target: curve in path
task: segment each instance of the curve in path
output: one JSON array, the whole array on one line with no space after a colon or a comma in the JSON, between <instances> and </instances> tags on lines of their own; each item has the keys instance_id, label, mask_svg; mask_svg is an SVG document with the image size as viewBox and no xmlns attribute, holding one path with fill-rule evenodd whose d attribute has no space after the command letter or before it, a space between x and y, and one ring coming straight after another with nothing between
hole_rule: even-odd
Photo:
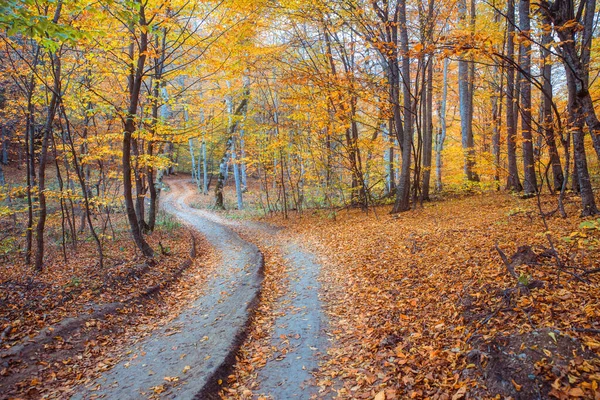
<instances>
[{"instance_id":1,"label":"curve in path","mask_svg":"<svg viewBox=\"0 0 600 400\"><path fill-rule=\"evenodd\" d=\"M273 309L277 316L274 322L274 328L270 338L271 347L277 349L262 368L258 369L256 378L259 385L255 392L273 399L309 399L315 397L322 398L327 395L320 394L313 375L323 360L329 344L327 333L328 322L319 295L320 286L318 278L322 268L315 255L308 250L298 238L286 234L283 229L261 222L228 220L206 211L198 211L207 218L245 233L244 237L257 242L261 246L276 248L282 255L285 262L287 287L284 295L277 299ZM188 183L188 190L193 192L194 188Z\"/></svg>"},{"instance_id":2,"label":"curve in path","mask_svg":"<svg viewBox=\"0 0 600 400\"><path fill-rule=\"evenodd\" d=\"M258 369L256 379L259 386L254 392L275 400L322 398L313 376L313 372L318 369L328 347L327 320L319 296L320 285L318 279L321 267L314 254L307 250L299 240L286 234L284 230L265 223L249 221L229 220L204 210L195 210L195 212L216 223L229 226L244 233L244 237L256 242L261 246L276 248L283 256L286 266L286 291L276 302L273 309L277 316L274 322L274 328L270 338L271 347L277 349L262 368ZM188 193L193 193L196 189L187 182Z\"/></svg>"},{"instance_id":3,"label":"curve in path","mask_svg":"<svg viewBox=\"0 0 600 400\"><path fill-rule=\"evenodd\" d=\"M203 234L207 239L221 254L221 265L216 276L210 280L205 293L180 315L158 331L131 348L131 356L123 360L90 386L99 390L88 390L73 397L76 398L136 399L157 394L151 389L165 384L165 376L172 379L169 389L160 394L160 398L195 399L211 398L218 389L218 379L225 379L227 371L235 362L235 354L245 337L247 328L261 287L263 260L262 255L256 246L243 240L233 230L206 217L206 213L198 212L185 203L185 179L170 181L172 190L163 197L163 208Z\"/></svg>"}]
</instances>

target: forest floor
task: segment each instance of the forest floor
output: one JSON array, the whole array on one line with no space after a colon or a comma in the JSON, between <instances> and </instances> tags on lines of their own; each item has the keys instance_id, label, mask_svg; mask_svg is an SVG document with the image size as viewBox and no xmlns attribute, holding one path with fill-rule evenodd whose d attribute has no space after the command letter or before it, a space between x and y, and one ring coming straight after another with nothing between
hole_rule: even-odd
<instances>
[{"instance_id":1,"label":"forest floor","mask_svg":"<svg viewBox=\"0 0 600 400\"><path fill-rule=\"evenodd\" d=\"M313 393L320 398L334 397L374 399L419 398L444 399L511 397L515 399L548 398L600 398L600 289L600 225L591 218L581 227L577 196L568 196L566 203L568 218L563 219L556 212L546 217L547 229L541 217L536 198L526 200L504 193L480 193L435 201L404 214L390 215L388 206L378 207L367 213L357 210L308 210L302 213L290 213L288 220L279 215L272 215L261 220L279 227L278 240L301 243L319 257L310 262L321 265L315 285L327 316L328 349L319 359L320 367L312 371L317 386ZM278 308L290 289L284 284L274 288L276 294L262 294L259 314L222 396L226 398L263 398L270 393L260 391L265 360L277 359L277 346L271 342L279 333L269 313ZM291 272L276 250L266 257L266 282L284 282ZM235 222L252 215L252 211L229 210L219 214ZM541 209L547 214L556 208L556 197L544 194L540 199ZM196 196L197 207L209 207L213 196ZM233 188L226 188L225 199L235 199ZM255 202L256 191L249 190L249 202ZM507 255L506 265L496 247Z\"/></svg>"},{"instance_id":2,"label":"forest floor","mask_svg":"<svg viewBox=\"0 0 600 400\"><path fill-rule=\"evenodd\" d=\"M389 399L404 398L455 399L509 397L516 399L547 398L600 398L600 220L579 218L577 196L567 197L567 219L555 213L540 218L539 206L546 214L556 208L556 197L548 195L526 200L503 193L482 193L436 200L404 214L390 215L388 205L365 212L358 210L309 210L257 218L257 209L218 211L210 209L213 197L197 194L188 176L167 180L172 189L162 200L168 211L200 232L196 239L202 254L167 290L110 318L87 320L82 334L51 338L43 352L17 363L1 357L0 386L9 381L12 392L0 387L0 396L63 398L74 393L86 399L96 395L128 397L133 389L140 397L192 397L197 386L189 380L208 381L204 369L223 366L220 397L240 399L323 398ZM97 287L114 275L131 277L136 252L123 256L124 271L106 275L94 269L92 246L88 254L59 268L60 253L53 258L56 272L25 279L20 266L8 264L2 283L2 301L15 307L0 307L3 320L14 325L3 340L3 354L27 342L30 337L90 307L90 302L120 302L166 276L153 267L105 292ZM188 231L173 223L169 230L150 237L155 248L161 242L170 254L159 257L159 264L170 259L186 262L190 241ZM265 256L261 286L243 258L253 259L257 248ZM256 209L258 192L251 187L245 198ZM244 329L241 336L223 326L233 322ZM226 200L235 199L233 188L225 188ZM203 351L181 351L185 346L200 346ZM255 310L251 306L253 293L259 293ZM214 329L207 336L206 314ZM223 344L219 338L233 338L235 343ZM209 352L205 341L218 350ZM78 284L69 284L76 275Z\"/></svg>"}]
</instances>

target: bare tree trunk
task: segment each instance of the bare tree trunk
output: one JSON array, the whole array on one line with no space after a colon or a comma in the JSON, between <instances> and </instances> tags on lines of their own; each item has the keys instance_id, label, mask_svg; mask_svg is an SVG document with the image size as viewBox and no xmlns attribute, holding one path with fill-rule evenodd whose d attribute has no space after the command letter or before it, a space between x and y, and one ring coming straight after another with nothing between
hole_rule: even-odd
<instances>
[{"instance_id":1,"label":"bare tree trunk","mask_svg":"<svg viewBox=\"0 0 600 400\"><path fill-rule=\"evenodd\" d=\"M145 220L145 202L146 188L139 164L140 154L140 149L141 147L143 152L143 142L141 146L137 139L133 138L132 141L132 150L135 157L134 173L135 187L135 208L139 226L141 231L147 234L150 230L148 225Z\"/></svg>"},{"instance_id":2,"label":"bare tree trunk","mask_svg":"<svg viewBox=\"0 0 600 400\"><path fill-rule=\"evenodd\" d=\"M243 199L241 179L240 169L240 165L237 159L237 152L235 144L235 137L234 137L231 148L231 152L233 167L236 192L237 206L238 210L243 210Z\"/></svg>"},{"instance_id":3,"label":"bare tree trunk","mask_svg":"<svg viewBox=\"0 0 600 400\"><path fill-rule=\"evenodd\" d=\"M569 96L568 111L569 130L573 133L574 171L573 186L578 182L581 196L583 216L598 214L588 170L584 142L584 122L590 128L595 150L600 155L598 137L600 126L596 127L597 120L588 87L589 74L590 46L592 38L593 24L593 15L595 11L595 0L586 0L585 8L583 36L578 35L580 25L572 22L582 17L579 11L576 18L574 5L572 0L557 0L552 3L543 2L541 9L549 20L553 21L555 31L560 41L559 49L566 72L568 92ZM578 38L581 38L581 43L578 47ZM576 51L579 46L580 54Z\"/></svg>"},{"instance_id":4,"label":"bare tree trunk","mask_svg":"<svg viewBox=\"0 0 600 400\"><path fill-rule=\"evenodd\" d=\"M514 59L514 39L515 9L514 0L507 0L507 50L506 57L508 61L507 72L506 97L506 115L507 137L508 174L506 190L521 192L522 187L519 179L516 152L516 126L515 103L515 69L513 65Z\"/></svg>"},{"instance_id":5,"label":"bare tree trunk","mask_svg":"<svg viewBox=\"0 0 600 400\"><path fill-rule=\"evenodd\" d=\"M44 233L47 214L46 196L45 191L46 168L49 143L53 130L53 123L56 112L58 101L61 89L61 64L60 57L54 53L50 53L50 59L52 64L53 82L52 92L43 131L42 147L40 153L38 181L38 189L39 211L38 220L36 228L36 246L35 269L41 271L43 267L44 251ZM58 0L57 7L52 21L56 24L60 16L62 5L62 0Z\"/></svg>"},{"instance_id":6,"label":"bare tree trunk","mask_svg":"<svg viewBox=\"0 0 600 400\"><path fill-rule=\"evenodd\" d=\"M156 180L155 168L149 165L148 170L148 184L150 195L150 200L148 218L148 231L153 232L156 226L156 220L157 216L160 191L157 187ZM148 141L148 154L152 157L154 153L154 146L152 141Z\"/></svg>"},{"instance_id":7,"label":"bare tree trunk","mask_svg":"<svg viewBox=\"0 0 600 400\"><path fill-rule=\"evenodd\" d=\"M501 158L500 140L502 120L504 85L504 73L505 69L503 64L500 68L497 64L493 68L493 79L496 81L493 86L494 93L492 99L492 119L493 123L492 144L492 152L494 163L494 180L496 183L498 191L500 188ZM503 15L500 10L496 9L494 12L494 22L499 24ZM501 47L497 49L501 54L504 54L506 46L506 33L505 35Z\"/></svg>"},{"instance_id":8,"label":"bare tree trunk","mask_svg":"<svg viewBox=\"0 0 600 400\"><path fill-rule=\"evenodd\" d=\"M26 238L25 261L27 266L31 265L32 248L33 216L33 209L32 188L35 181L31 175L35 176L34 171L31 169L34 168L33 161L35 156L33 143L34 137L34 129L33 112L34 108L32 100L32 97L34 89L34 80L32 76L28 90L27 97L27 105L26 128L25 137L26 155L27 191L28 217L26 229Z\"/></svg>"},{"instance_id":9,"label":"bare tree trunk","mask_svg":"<svg viewBox=\"0 0 600 400\"><path fill-rule=\"evenodd\" d=\"M472 123L473 95L472 91L473 83L469 81L472 77L470 73L470 63L467 55L461 55L459 59L458 74L459 95L462 145L464 154L464 167L465 177L470 181L478 181L478 175L474 172L475 162L475 154L473 132ZM459 0L457 4L460 18L464 25L467 18L467 7L466 0Z\"/></svg>"},{"instance_id":10,"label":"bare tree trunk","mask_svg":"<svg viewBox=\"0 0 600 400\"><path fill-rule=\"evenodd\" d=\"M140 0L135 0L139 7L139 24L147 29L140 31L138 39L131 37L130 51L131 67L128 79L129 99L129 103L126 117L124 123L124 129L122 147L123 189L126 211L132 236L138 248L145 257L153 257L154 252L145 240L137 217L133 199L132 188L132 176L131 153L132 137L136 130L135 120L138 107L148 46L148 40L147 27L145 19L145 8ZM134 64L134 47L138 43L139 47L139 55L137 59L137 64Z\"/></svg>"},{"instance_id":11,"label":"bare tree trunk","mask_svg":"<svg viewBox=\"0 0 600 400\"><path fill-rule=\"evenodd\" d=\"M195 156L195 152L193 142L193 138L189 138L188 141L190 155L191 163L191 173L193 182L197 185L199 184L199 177L197 176L196 165Z\"/></svg>"},{"instance_id":12,"label":"bare tree trunk","mask_svg":"<svg viewBox=\"0 0 600 400\"><path fill-rule=\"evenodd\" d=\"M202 152L202 161L203 183L203 194L206 195L208 194L208 176L207 157L207 153L206 144L204 140L203 139L201 148Z\"/></svg>"},{"instance_id":13,"label":"bare tree trunk","mask_svg":"<svg viewBox=\"0 0 600 400\"><path fill-rule=\"evenodd\" d=\"M569 101L569 117L570 129L573 134L573 144L575 159L575 164L574 169L576 170L579 183L582 208L582 216L587 216L599 214L596 204L588 170L584 141L585 134L583 130L584 122L584 118L578 105L576 104L577 100L572 98L570 92Z\"/></svg>"},{"instance_id":14,"label":"bare tree trunk","mask_svg":"<svg viewBox=\"0 0 600 400\"><path fill-rule=\"evenodd\" d=\"M0 162L0 186L6 185L5 184L5 178L3 168L3 166L7 164L7 157L6 146L4 145L6 133L6 129L4 125L0 125L2 144L2 158Z\"/></svg>"},{"instance_id":15,"label":"bare tree trunk","mask_svg":"<svg viewBox=\"0 0 600 400\"><path fill-rule=\"evenodd\" d=\"M231 150L233 146L234 135L239 123L237 119L232 119L227 129L228 137L226 143L224 154L220 162L219 174L215 190L215 202L214 207L218 209L224 209L223 189L225 182L225 176ZM232 116L237 117L245 113L247 109L248 98L249 94L249 89L246 87L243 94L243 98Z\"/></svg>"},{"instance_id":16,"label":"bare tree trunk","mask_svg":"<svg viewBox=\"0 0 600 400\"><path fill-rule=\"evenodd\" d=\"M396 189L396 200L391 213L396 213L410 210L410 171L413 135L412 108L410 70L409 45L406 12L406 0L399 0L399 7L400 41L400 50L402 57L402 66L401 70L402 74L403 88L404 124L402 147L402 166L400 176L399 183Z\"/></svg>"},{"instance_id":17,"label":"bare tree trunk","mask_svg":"<svg viewBox=\"0 0 600 400\"><path fill-rule=\"evenodd\" d=\"M534 156L532 135L531 86L530 78L531 72L531 43L529 39L530 31L530 0L520 0L519 5L519 24L521 40L520 41L520 58L519 63L521 71L520 76L520 82L521 98L520 102L521 120L521 128L523 140L522 148L524 168L524 186L525 196L531 196L537 193L537 179L535 169L535 160Z\"/></svg>"},{"instance_id":18,"label":"bare tree trunk","mask_svg":"<svg viewBox=\"0 0 600 400\"><path fill-rule=\"evenodd\" d=\"M552 167L553 177L553 186L555 191L560 191L562 187L562 183L564 178L561 162L557 148L554 131L554 122L552 106L553 101L552 68L551 54L548 47L553 41L551 31L543 33L541 46L542 60L542 76L543 80L542 97L542 125L550 159L550 163ZM550 25L550 21L546 16L544 23Z\"/></svg>"},{"instance_id":19,"label":"bare tree trunk","mask_svg":"<svg viewBox=\"0 0 600 400\"><path fill-rule=\"evenodd\" d=\"M246 192L247 188L247 173L246 164L245 157L246 159L245 148L245 131L243 125L240 130L240 136L239 134L240 142L240 155L241 159L239 163L240 167L241 179L241 186L242 192Z\"/></svg>"},{"instance_id":20,"label":"bare tree trunk","mask_svg":"<svg viewBox=\"0 0 600 400\"><path fill-rule=\"evenodd\" d=\"M433 107L433 57L431 54L427 66L427 75L425 93L425 104L426 106L424 119L425 125L423 128L424 135L423 150L423 171L422 194L422 200L429 200L430 184L432 157L433 125L432 111Z\"/></svg>"},{"instance_id":21,"label":"bare tree trunk","mask_svg":"<svg viewBox=\"0 0 600 400\"><path fill-rule=\"evenodd\" d=\"M392 188L392 177L393 173L392 158L392 154L393 148L388 144L390 141L390 137L388 127L392 124L390 124L389 120L381 123L380 128L382 132L382 140L385 146L383 155L385 167L385 183L384 192L387 196L391 192Z\"/></svg>"},{"instance_id":22,"label":"bare tree trunk","mask_svg":"<svg viewBox=\"0 0 600 400\"><path fill-rule=\"evenodd\" d=\"M446 138L447 130L446 114L447 102L448 74L449 58L444 58L443 71L442 98L438 109L440 124L439 132L436 138L436 191L442 191L442 152L444 148L444 143Z\"/></svg>"}]
</instances>

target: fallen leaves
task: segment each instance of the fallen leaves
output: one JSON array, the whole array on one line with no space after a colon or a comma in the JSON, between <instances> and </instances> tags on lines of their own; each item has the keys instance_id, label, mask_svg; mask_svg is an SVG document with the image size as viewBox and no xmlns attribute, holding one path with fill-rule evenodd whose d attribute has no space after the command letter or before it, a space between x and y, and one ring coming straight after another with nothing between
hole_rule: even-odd
<instances>
[{"instance_id":1,"label":"fallen leaves","mask_svg":"<svg viewBox=\"0 0 600 400\"><path fill-rule=\"evenodd\" d=\"M276 223L289 226L323 256L322 288L330 320L331 347L328 352L328 360L318 372L321 394L331 393L340 398L372 399L387 389L397 390L397 398L456 399L494 395L487 392L478 375L485 356L470 360L467 356L473 348L471 338L489 339L548 326L579 337L589 350L599 350L600 344L593 335L575 334L570 328L574 326L598 326L600 320L596 313L600 306L600 294L597 277L593 275L594 285L585 285L563 276L558 287L544 286L512 297L509 306L504 305L503 291L516 285L506 271L501 260L493 249L496 241L505 248L515 249L522 245L546 245L544 236L535 234L545 230L540 220L531 220L528 214L509 214L510 209L531 207L530 203L500 193L446 201L394 217L388 216L386 208L377 210L378 218L355 211L340 215L336 221L312 215L289 221L277 219ZM588 398L599 381L593 379L597 365L589 362L589 372L581 365L568 367L577 381L569 384L566 373L560 385L561 392L579 395L579 388ZM552 284L556 283L556 268L550 259L545 265L516 267L517 273ZM569 210L569 220L553 219L549 222L556 238L569 232L579 223L576 210ZM597 249L572 254L577 264L590 268L600 260ZM536 351L548 360L562 355L548 348L541 348ZM525 390L520 378L508 383L517 392ZM542 201L552 204L556 200L550 197ZM557 337L544 334L555 344ZM559 251L568 250L559 243ZM542 374L552 374L551 367ZM373 375L375 380L364 378Z\"/></svg>"},{"instance_id":2,"label":"fallen leaves","mask_svg":"<svg viewBox=\"0 0 600 400\"><path fill-rule=\"evenodd\" d=\"M159 394L163 393L166 389L165 385L156 385L158 386L151 387L151 389L155 394Z\"/></svg>"}]
</instances>

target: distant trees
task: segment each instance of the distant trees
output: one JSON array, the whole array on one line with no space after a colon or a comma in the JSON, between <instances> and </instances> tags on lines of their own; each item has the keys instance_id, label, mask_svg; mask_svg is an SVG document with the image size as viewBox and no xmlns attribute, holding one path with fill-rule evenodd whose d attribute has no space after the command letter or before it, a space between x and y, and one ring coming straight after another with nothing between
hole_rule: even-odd
<instances>
[{"instance_id":1,"label":"distant trees","mask_svg":"<svg viewBox=\"0 0 600 400\"><path fill-rule=\"evenodd\" d=\"M395 199L392 212L407 211L431 197L430 181L432 165L435 157L435 190L442 190L442 176L469 189L505 180L507 189L531 197L543 189L541 183L546 182L553 192L564 192L570 160L569 150L575 153L574 185L581 188L584 214L595 213L588 166L584 163L585 143L573 124L583 120L592 133L594 148L600 148L593 104L586 96L586 72L579 64L590 64L588 48L594 43L592 28L585 28L595 17L585 11L596 6L585 1L570 5L561 2L534 4L527 0L509 0L486 2L459 0L448 3L424 0L413 3L397 0L362 1L338 0L304 5L284 3L287 17L280 19L274 13L268 16L286 27L286 31L275 30L271 42L250 44L248 51L268 52L268 88L262 90L260 79L254 82L257 88L248 109L249 131L274 132L263 138L273 146L259 147L251 152L260 160L258 171L265 191L271 186L278 190L277 205L269 204L268 209L288 209L287 187L293 188L301 173L304 191L307 177L313 175L322 179L323 184L312 187L312 194L295 197L307 202L317 198L364 207L393 191ZM551 75L564 73L557 62L570 69L574 84L581 86L577 100L582 110L579 117L564 93L555 93ZM458 174L455 139L458 133L462 152L462 176ZM556 21L568 21L572 18L581 18L581 24L565 29ZM266 104L274 104L273 118L266 118L259 109ZM298 170L291 169L292 154L299 154L304 161ZM578 50L579 65L567 61L569 52ZM566 7L576 11L561 20L556 13ZM263 76L264 63L258 63L250 73ZM563 38L557 48L553 42L559 29ZM285 49L275 55L264 49ZM562 119L574 119L567 128ZM576 82L575 76L582 76L584 84ZM460 29L447 29L451 25L459 25ZM307 138L301 146L298 137ZM569 148L572 133L574 148Z\"/></svg>"}]
</instances>

